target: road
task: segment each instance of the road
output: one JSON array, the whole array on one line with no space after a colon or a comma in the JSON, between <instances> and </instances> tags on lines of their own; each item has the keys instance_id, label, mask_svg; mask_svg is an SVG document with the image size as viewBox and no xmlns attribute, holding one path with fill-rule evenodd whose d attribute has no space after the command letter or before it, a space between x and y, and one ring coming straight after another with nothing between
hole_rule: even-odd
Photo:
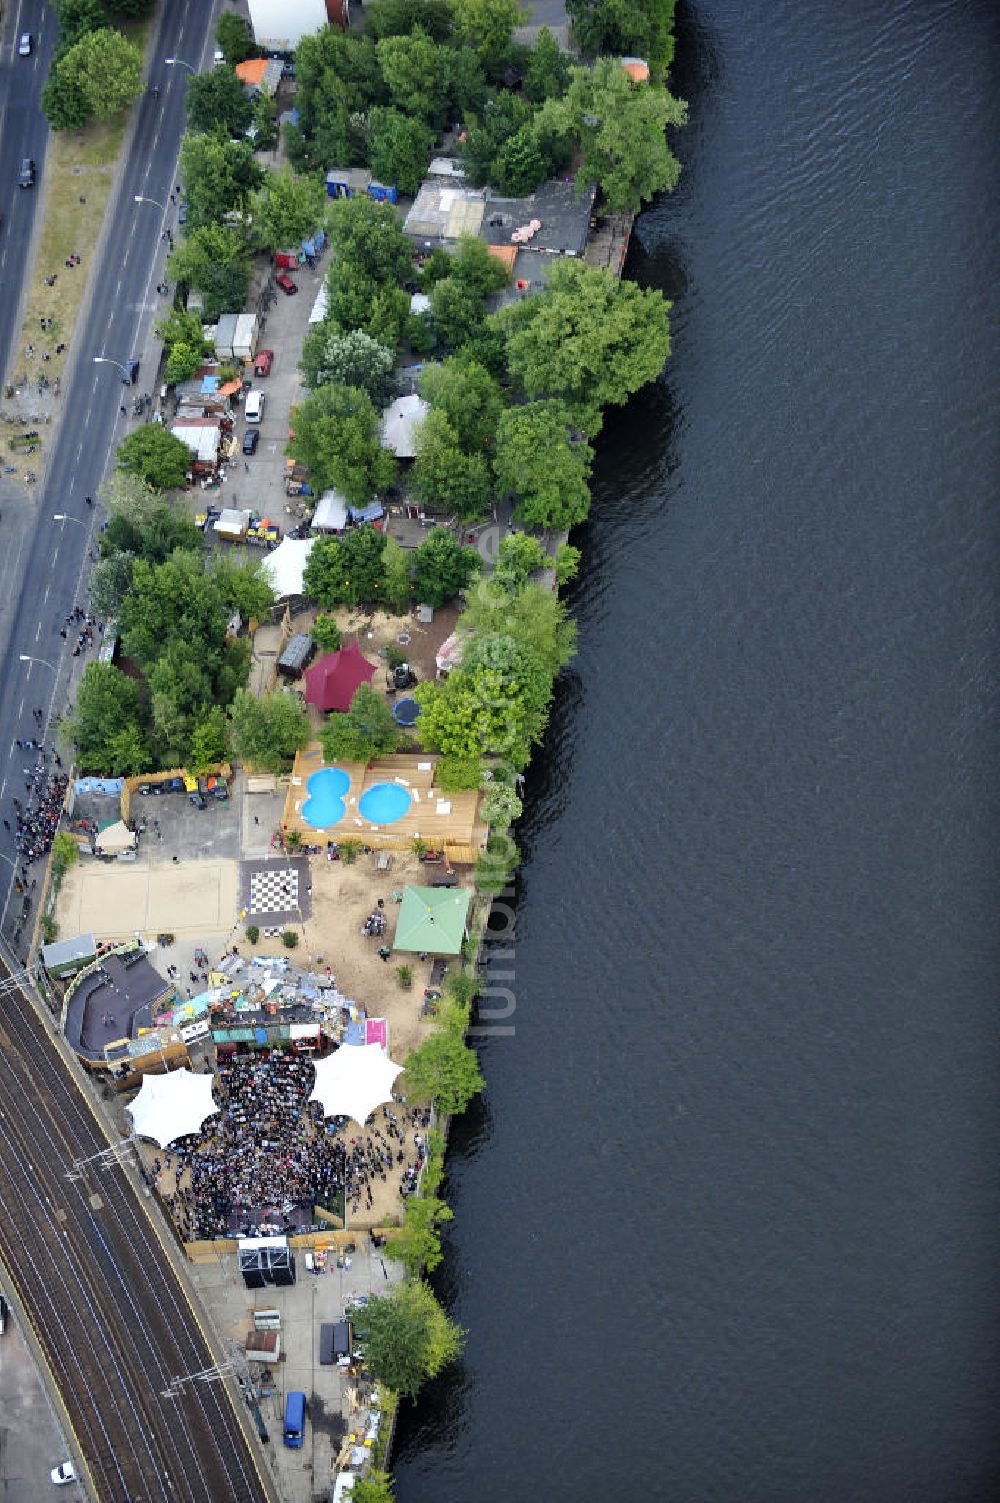
<instances>
[{"instance_id":1,"label":"road","mask_svg":"<svg viewBox=\"0 0 1000 1503\"><path fill-rule=\"evenodd\" d=\"M149 90L137 100L135 127L108 211L110 228L104 257L77 328L63 390L63 411L55 449L39 493L12 506L4 524L5 549L0 552L0 645L6 666L0 691L0 812L14 825L13 796L24 798L24 755L15 742L41 736L32 709L42 708L46 733L52 716L67 708L70 669L83 666L70 656L59 630L74 604L86 605L87 556L99 522L84 497L95 493L111 465L114 449L132 423L119 409L126 396L116 364L94 364L95 354L120 363L145 349L153 321L167 306L155 293L164 271L163 229L175 226L176 210L170 204L178 146L184 125L187 66L165 64L173 56L199 71L211 64L216 6L201 0L172 0L163 10L159 36L149 71ZM15 934L22 906L14 891L16 854L9 831L0 827L0 930L10 938ZM41 176L45 123L24 102L20 136L14 129L13 157L20 161L22 139L36 144ZM141 368L137 390L150 390L154 375L147 360ZM18 76L8 53L17 40L7 19L5 67ZM23 956L33 914L25 920L16 953ZM23 14L43 10L34 0L22 0ZM47 47L51 47L52 11L47 11ZM5 140L1 165L7 161L9 143ZM72 520L54 523L55 513Z\"/></svg>"},{"instance_id":2,"label":"road","mask_svg":"<svg viewBox=\"0 0 1000 1503\"><path fill-rule=\"evenodd\" d=\"M135 1171L89 1165L69 1177L75 1163L106 1148L108 1141L50 1035L4 964L0 968L0 1251L56 1382L68 1419L92 1475L99 1503L257 1503L270 1498L225 1387L220 1381L183 1384L176 1399L164 1399L163 1392L175 1378L207 1369L214 1361L172 1267L139 1200Z\"/></svg>"},{"instance_id":3,"label":"road","mask_svg":"<svg viewBox=\"0 0 1000 1503\"><path fill-rule=\"evenodd\" d=\"M40 178L43 173L48 140L48 128L39 108L40 93L46 78L56 29L53 9L42 0L19 0L7 5L0 40L0 262L0 373L6 371L17 331L20 293L35 221L37 189L21 189L16 181L20 162L26 157L34 157ZM17 56L18 37L26 30L34 35L34 51L28 59Z\"/></svg>"}]
</instances>

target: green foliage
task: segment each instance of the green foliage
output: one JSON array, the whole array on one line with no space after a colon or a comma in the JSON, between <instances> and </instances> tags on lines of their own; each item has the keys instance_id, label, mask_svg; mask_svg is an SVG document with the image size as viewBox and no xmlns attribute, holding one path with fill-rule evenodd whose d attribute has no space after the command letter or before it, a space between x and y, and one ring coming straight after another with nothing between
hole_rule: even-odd
<instances>
[{"instance_id":1,"label":"green foliage","mask_svg":"<svg viewBox=\"0 0 1000 1503\"><path fill-rule=\"evenodd\" d=\"M89 32L97 31L106 25L107 16L103 0L55 0L55 8L58 24L57 46L59 54L63 53Z\"/></svg>"},{"instance_id":2,"label":"green foliage","mask_svg":"<svg viewBox=\"0 0 1000 1503\"><path fill-rule=\"evenodd\" d=\"M325 222L329 202L322 177L300 175L288 166L263 174L261 183L249 204L254 241L258 247L272 252L297 244L313 235Z\"/></svg>"},{"instance_id":3,"label":"green foliage","mask_svg":"<svg viewBox=\"0 0 1000 1503\"><path fill-rule=\"evenodd\" d=\"M413 975L412 965L403 964L396 967L395 973L398 983L402 989L410 989L412 985Z\"/></svg>"},{"instance_id":4,"label":"green foliage","mask_svg":"<svg viewBox=\"0 0 1000 1503\"><path fill-rule=\"evenodd\" d=\"M483 300L506 284L509 279L507 269L500 260L491 254L485 242L469 234L462 234L453 258L452 277L479 299Z\"/></svg>"},{"instance_id":5,"label":"green foliage","mask_svg":"<svg viewBox=\"0 0 1000 1503\"><path fill-rule=\"evenodd\" d=\"M407 555L393 537L387 537L383 554L384 584L384 597L387 607L397 614L403 614L409 603L411 592L410 567Z\"/></svg>"},{"instance_id":6,"label":"green foliage","mask_svg":"<svg viewBox=\"0 0 1000 1503\"><path fill-rule=\"evenodd\" d=\"M146 14L151 10L154 0L112 0L109 8L124 16L137 18Z\"/></svg>"},{"instance_id":7,"label":"green foliage","mask_svg":"<svg viewBox=\"0 0 1000 1503\"><path fill-rule=\"evenodd\" d=\"M41 110L52 129L56 131L85 128L89 120L88 111L76 78L65 73L58 65L60 59L53 59L46 81L42 89L40 99Z\"/></svg>"},{"instance_id":8,"label":"green foliage","mask_svg":"<svg viewBox=\"0 0 1000 1503\"><path fill-rule=\"evenodd\" d=\"M485 313L484 301L464 283L453 275L435 283L429 295L431 323L440 342L446 349L455 351L471 339L483 324Z\"/></svg>"},{"instance_id":9,"label":"green foliage","mask_svg":"<svg viewBox=\"0 0 1000 1503\"><path fill-rule=\"evenodd\" d=\"M486 849L477 859L473 872L476 889L487 895L495 896L507 890L520 859L517 848L507 835L493 833L489 838Z\"/></svg>"},{"instance_id":10,"label":"green foliage","mask_svg":"<svg viewBox=\"0 0 1000 1503\"><path fill-rule=\"evenodd\" d=\"M321 387L298 406L294 421L294 434L285 451L309 469L312 484L318 492L333 487L354 507L364 507L389 486L395 476L395 460L382 446L379 416L367 392L347 386L330 385Z\"/></svg>"},{"instance_id":11,"label":"green foliage","mask_svg":"<svg viewBox=\"0 0 1000 1503\"><path fill-rule=\"evenodd\" d=\"M310 734L308 716L298 697L284 690L277 690L259 699L248 690L239 688L234 695L230 711L232 744L235 752L244 762L273 773L286 771L294 759L295 753L308 742Z\"/></svg>"},{"instance_id":12,"label":"green foliage","mask_svg":"<svg viewBox=\"0 0 1000 1503\"><path fill-rule=\"evenodd\" d=\"M494 165L504 144L521 129L532 125L534 115L531 105L524 99L512 93L504 92L485 103L477 120L467 124L466 139L460 146L461 156L469 181L475 186L482 186L493 182Z\"/></svg>"},{"instance_id":13,"label":"green foliage","mask_svg":"<svg viewBox=\"0 0 1000 1503\"><path fill-rule=\"evenodd\" d=\"M522 127L505 141L497 154L491 170L491 182L505 194L517 197L531 195L550 174L550 160L543 148L533 125Z\"/></svg>"},{"instance_id":14,"label":"green foliage","mask_svg":"<svg viewBox=\"0 0 1000 1503\"><path fill-rule=\"evenodd\" d=\"M175 385L190 379L195 375L205 357L197 347L176 342L167 357L164 369L164 379L168 385Z\"/></svg>"},{"instance_id":15,"label":"green foliage","mask_svg":"<svg viewBox=\"0 0 1000 1503\"><path fill-rule=\"evenodd\" d=\"M350 838L340 841L339 848L343 860L348 864L353 864L356 860L362 849L362 843L359 839Z\"/></svg>"},{"instance_id":16,"label":"green foliage","mask_svg":"<svg viewBox=\"0 0 1000 1503\"><path fill-rule=\"evenodd\" d=\"M434 132L420 120L407 115L394 108L374 107L369 114L369 165L376 181L397 187L404 194L415 195L426 172L434 144Z\"/></svg>"},{"instance_id":17,"label":"green foliage","mask_svg":"<svg viewBox=\"0 0 1000 1503\"><path fill-rule=\"evenodd\" d=\"M427 1379L435 1376L460 1354L464 1333L445 1314L428 1285L412 1281L404 1284L389 1295L372 1297L363 1311L355 1312L354 1323L365 1345L366 1363L376 1380L396 1392L413 1398Z\"/></svg>"},{"instance_id":18,"label":"green foliage","mask_svg":"<svg viewBox=\"0 0 1000 1503\"><path fill-rule=\"evenodd\" d=\"M380 1470L373 1470L366 1475L357 1477L352 1490L352 1503L394 1503L394 1484L390 1474Z\"/></svg>"},{"instance_id":19,"label":"green foliage","mask_svg":"<svg viewBox=\"0 0 1000 1503\"><path fill-rule=\"evenodd\" d=\"M265 176L248 142L230 140L221 132L206 134L189 131L182 137L178 166L188 208L188 218L184 233L189 236L200 227L221 221L230 213L244 211L254 190L259 187Z\"/></svg>"},{"instance_id":20,"label":"green foliage","mask_svg":"<svg viewBox=\"0 0 1000 1503\"><path fill-rule=\"evenodd\" d=\"M480 985L474 973L467 971L454 971L449 974L445 983L445 992L450 1001L454 1002L458 1007L470 1007L480 991Z\"/></svg>"},{"instance_id":21,"label":"green foliage","mask_svg":"<svg viewBox=\"0 0 1000 1503\"><path fill-rule=\"evenodd\" d=\"M130 554L120 551L114 551L101 558L92 568L89 585L90 606L99 617L114 617L131 585L133 559Z\"/></svg>"},{"instance_id":22,"label":"green foliage","mask_svg":"<svg viewBox=\"0 0 1000 1503\"><path fill-rule=\"evenodd\" d=\"M204 337L202 322L197 313L174 307L166 318L160 320L155 327L155 332L168 355L178 344L197 348L200 354L209 354L212 346Z\"/></svg>"},{"instance_id":23,"label":"green foliage","mask_svg":"<svg viewBox=\"0 0 1000 1503\"><path fill-rule=\"evenodd\" d=\"M657 192L673 190L680 175L680 164L666 143L666 127L684 125L688 107L665 90L646 84L634 85L617 59L601 58L593 68L572 68L569 88L561 99L549 99L541 108L539 123L578 140L581 152L577 181L581 186L596 180L611 211L636 211Z\"/></svg>"},{"instance_id":24,"label":"green foliage","mask_svg":"<svg viewBox=\"0 0 1000 1503\"><path fill-rule=\"evenodd\" d=\"M577 575L582 555L579 549L568 543L563 543L558 550L555 561L555 571L556 583L560 587L572 581Z\"/></svg>"},{"instance_id":25,"label":"green foliage","mask_svg":"<svg viewBox=\"0 0 1000 1503\"><path fill-rule=\"evenodd\" d=\"M553 592L540 585L529 583L513 598L491 580L480 580L470 588L465 609L458 623L462 642L472 641L477 635L507 634L531 650L552 677L571 660L575 652L576 626L569 618L565 606Z\"/></svg>"},{"instance_id":26,"label":"green foliage","mask_svg":"<svg viewBox=\"0 0 1000 1503\"><path fill-rule=\"evenodd\" d=\"M331 293L336 294L336 269L346 263L364 271L377 285L402 284L412 277L412 247L402 230L399 216L391 204L374 202L365 196L333 202L330 212L330 239L334 264L331 274Z\"/></svg>"},{"instance_id":27,"label":"green foliage","mask_svg":"<svg viewBox=\"0 0 1000 1503\"><path fill-rule=\"evenodd\" d=\"M407 1058L403 1082L407 1096L420 1100L433 1100L445 1114L454 1115L464 1112L470 1102L485 1086L475 1053L460 1038L450 1033L436 1032L428 1037Z\"/></svg>"},{"instance_id":28,"label":"green foliage","mask_svg":"<svg viewBox=\"0 0 1000 1503\"><path fill-rule=\"evenodd\" d=\"M490 826L506 829L523 811L523 804L511 788L501 785L491 785L484 795L481 806L482 817Z\"/></svg>"},{"instance_id":29,"label":"green foliage","mask_svg":"<svg viewBox=\"0 0 1000 1503\"><path fill-rule=\"evenodd\" d=\"M249 944L256 945L260 936L260 928L255 924L246 925L245 935Z\"/></svg>"},{"instance_id":30,"label":"green foliage","mask_svg":"<svg viewBox=\"0 0 1000 1503\"><path fill-rule=\"evenodd\" d=\"M322 653L337 651L341 645L341 629L333 616L321 613L316 618L310 630L310 634L318 649Z\"/></svg>"},{"instance_id":31,"label":"green foliage","mask_svg":"<svg viewBox=\"0 0 1000 1503\"><path fill-rule=\"evenodd\" d=\"M160 564L177 548L202 554L203 539L200 531L183 511L162 497L142 479L119 470L113 472L100 489L100 497L108 515L107 524L100 538L101 556L107 560L119 554L141 557Z\"/></svg>"},{"instance_id":32,"label":"green foliage","mask_svg":"<svg viewBox=\"0 0 1000 1503\"><path fill-rule=\"evenodd\" d=\"M388 754L396 749L400 742L400 733L386 700L369 685L361 684L356 691L349 710L331 714L321 732L320 738L325 760L334 763L344 761L367 764L376 756Z\"/></svg>"},{"instance_id":33,"label":"green foliage","mask_svg":"<svg viewBox=\"0 0 1000 1503\"><path fill-rule=\"evenodd\" d=\"M445 1202L433 1196L411 1195L406 1202L401 1235L392 1239L391 1254L403 1263L411 1277L434 1270L442 1261L439 1230L440 1224L453 1219L453 1212Z\"/></svg>"},{"instance_id":34,"label":"green foliage","mask_svg":"<svg viewBox=\"0 0 1000 1503\"><path fill-rule=\"evenodd\" d=\"M247 133L248 139L252 141L254 152L273 149L277 144L279 136L276 100L260 92L253 100L253 118Z\"/></svg>"},{"instance_id":35,"label":"green foliage","mask_svg":"<svg viewBox=\"0 0 1000 1503\"><path fill-rule=\"evenodd\" d=\"M59 930L58 923L52 914L43 914L41 920L41 936L44 944L51 944L58 938Z\"/></svg>"},{"instance_id":36,"label":"green foliage","mask_svg":"<svg viewBox=\"0 0 1000 1503\"><path fill-rule=\"evenodd\" d=\"M328 385L340 385L366 391L375 407L382 409L388 405L394 393L393 373L395 364L395 353L358 328L346 333L324 321L307 336L300 365L308 387L312 390Z\"/></svg>"},{"instance_id":37,"label":"green foliage","mask_svg":"<svg viewBox=\"0 0 1000 1503\"><path fill-rule=\"evenodd\" d=\"M386 539L383 533L368 525L350 529L342 538L322 537L317 539L308 557L304 573L304 592L327 610L343 604L354 605L370 603L384 599L384 554Z\"/></svg>"},{"instance_id":38,"label":"green foliage","mask_svg":"<svg viewBox=\"0 0 1000 1503\"><path fill-rule=\"evenodd\" d=\"M228 612L236 611L245 622L262 620L275 602L274 590L260 559L231 554L216 559L213 568L213 581Z\"/></svg>"},{"instance_id":39,"label":"green foliage","mask_svg":"<svg viewBox=\"0 0 1000 1503\"><path fill-rule=\"evenodd\" d=\"M419 601L438 608L467 588L471 580L481 569L481 558L474 548L463 546L448 528L434 527L414 552L414 592Z\"/></svg>"},{"instance_id":40,"label":"green foliage","mask_svg":"<svg viewBox=\"0 0 1000 1503\"><path fill-rule=\"evenodd\" d=\"M202 293L206 320L210 321L222 313L239 311L243 308L249 284L250 261L244 237L241 233L219 224L211 224L198 228L171 252L167 262L167 277Z\"/></svg>"},{"instance_id":41,"label":"green foliage","mask_svg":"<svg viewBox=\"0 0 1000 1503\"><path fill-rule=\"evenodd\" d=\"M378 62L393 105L402 112L416 117L436 133L445 123L449 101L450 83L447 73L441 66L439 49L425 32L415 29L407 35L385 37L375 44Z\"/></svg>"},{"instance_id":42,"label":"green foliage","mask_svg":"<svg viewBox=\"0 0 1000 1503\"><path fill-rule=\"evenodd\" d=\"M661 72L670 64L674 52L673 23L676 0L566 0L566 10L572 21L574 37L585 55L610 54L616 56L640 56Z\"/></svg>"},{"instance_id":43,"label":"green foliage","mask_svg":"<svg viewBox=\"0 0 1000 1503\"><path fill-rule=\"evenodd\" d=\"M496 319L506 338L509 370L528 396L560 397L569 407L575 421L588 432L596 431L600 407L623 404L631 394L658 376L670 352L669 304L657 289L643 289L633 282L619 282L607 272L575 260L563 260L554 267L544 292L503 310Z\"/></svg>"},{"instance_id":44,"label":"green foliage","mask_svg":"<svg viewBox=\"0 0 1000 1503\"><path fill-rule=\"evenodd\" d=\"M420 391L433 408L444 412L462 450L471 455L488 452L492 447L504 402L500 385L485 368L463 351L461 355L450 357L441 364L428 367L420 379Z\"/></svg>"},{"instance_id":45,"label":"green foliage","mask_svg":"<svg viewBox=\"0 0 1000 1503\"><path fill-rule=\"evenodd\" d=\"M206 133L221 130L233 137L241 137L252 121L252 104L233 68L227 64L220 64L207 73L188 75L186 100L189 125L192 130Z\"/></svg>"},{"instance_id":46,"label":"green foliage","mask_svg":"<svg viewBox=\"0 0 1000 1503\"><path fill-rule=\"evenodd\" d=\"M539 29L530 56L523 83L523 92L526 98L535 104L540 104L549 98L558 98L565 92L569 81L569 59L562 51L549 29L543 26Z\"/></svg>"},{"instance_id":47,"label":"green foliage","mask_svg":"<svg viewBox=\"0 0 1000 1503\"><path fill-rule=\"evenodd\" d=\"M542 567L545 561L545 550L538 539L522 532L514 532L501 539L492 575L493 581L513 595L523 588L531 575Z\"/></svg>"},{"instance_id":48,"label":"green foliage","mask_svg":"<svg viewBox=\"0 0 1000 1503\"><path fill-rule=\"evenodd\" d=\"M128 434L119 445L115 455L118 468L160 490L185 486L192 459L191 450L161 424L147 423Z\"/></svg>"},{"instance_id":49,"label":"green foliage","mask_svg":"<svg viewBox=\"0 0 1000 1503\"><path fill-rule=\"evenodd\" d=\"M450 0L373 0L365 8L365 26L367 33L376 40L386 36L407 35L417 29L422 30L439 44L447 41L453 31L453 19Z\"/></svg>"},{"instance_id":50,"label":"green foliage","mask_svg":"<svg viewBox=\"0 0 1000 1503\"><path fill-rule=\"evenodd\" d=\"M428 510L450 514L466 521L481 517L488 508L490 500L490 473L484 454L463 453L456 431L442 410L432 408L421 423L416 435L416 455L412 469L409 488Z\"/></svg>"},{"instance_id":51,"label":"green foliage","mask_svg":"<svg viewBox=\"0 0 1000 1503\"><path fill-rule=\"evenodd\" d=\"M229 722L225 709L219 705L213 705L206 709L193 727L186 764L194 774L203 773L227 759L229 752Z\"/></svg>"},{"instance_id":52,"label":"green foliage","mask_svg":"<svg viewBox=\"0 0 1000 1503\"><path fill-rule=\"evenodd\" d=\"M58 80L56 90L78 100L85 120L108 120L122 113L142 91L143 51L115 29L106 26L96 30L89 30L53 60L49 76ZM55 129L62 127L50 118Z\"/></svg>"},{"instance_id":53,"label":"green foliage","mask_svg":"<svg viewBox=\"0 0 1000 1503\"><path fill-rule=\"evenodd\" d=\"M501 66L509 53L513 30L525 19L525 13L518 0L451 0L457 37L474 48L486 66L495 69Z\"/></svg>"},{"instance_id":54,"label":"green foliage","mask_svg":"<svg viewBox=\"0 0 1000 1503\"><path fill-rule=\"evenodd\" d=\"M387 103L387 92L379 71L374 42L370 37L325 26L313 34L302 38L296 51L296 104L300 117L298 126L285 128L291 160L301 170L326 170L332 165L349 165L363 161L364 134L362 121L372 105Z\"/></svg>"},{"instance_id":55,"label":"green foliage","mask_svg":"<svg viewBox=\"0 0 1000 1503\"><path fill-rule=\"evenodd\" d=\"M74 705L64 724L75 749L81 773L110 776L133 775L151 768L152 762L142 729L139 690L135 681L110 664L95 662L87 665L78 687Z\"/></svg>"},{"instance_id":56,"label":"green foliage","mask_svg":"<svg viewBox=\"0 0 1000 1503\"><path fill-rule=\"evenodd\" d=\"M448 793L478 789L482 781L482 761L477 757L463 758L452 756L442 756L437 763L435 771L435 785L441 792Z\"/></svg>"},{"instance_id":57,"label":"green foliage","mask_svg":"<svg viewBox=\"0 0 1000 1503\"><path fill-rule=\"evenodd\" d=\"M428 749L459 759L476 759L488 754L503 755L518 769L527 763L533 742L541 737L544 727L552 679L540 658L508 635L473 636L465 664L443 681L418 685L414 694L421 706L420 729L421 741Z\"/></svg>"},{"instance_id":58,"label":"green foliage","mask_svg":"<svg viewBox=\"0 0 1000 1503\"><path fill-rule=\"evenodd\" d=\"M299 943L299 935L297 931L287 929L282 932L281 938L283 946L287 949L295 949Z\"/></svg>"},{"instance_id":59,"label":"green foliage","mask_svg":"<svg viewBox=\"0 0 1000 1503\"><path fill-rule=\"evenodd\" d=\"M67 831L58 831L54 836L52 844L52 857L57 872L63 873L77 864L79 860L79 847L74 836Z\"/></svg>"},{"instance_id":60,"label":"green foliage","mask_svg":"<svg viewBox=\"0 0 1000 1503\"><path fill-rule=\"evenodd\" d=\"M244 19L228 12L220 16L216 26L215 36L219 49L223 52L227 65L234 67L257 54L257 49Z\"/></svg>"},{"instance_id":61,"label":"green foliage","mask_svg":"<svg viewBox=\"0 0 1000 1503\"><path fill-rule=\"evenodd\" d=\"M571 440L569 411L560 401L541 401L505 410L498 427L494 467L499 489L514 493L519 499L516 515L527 524L563 530L585 520L590 504L589 477L594 452L586 442Z\"/></svg>"}]
</instances>

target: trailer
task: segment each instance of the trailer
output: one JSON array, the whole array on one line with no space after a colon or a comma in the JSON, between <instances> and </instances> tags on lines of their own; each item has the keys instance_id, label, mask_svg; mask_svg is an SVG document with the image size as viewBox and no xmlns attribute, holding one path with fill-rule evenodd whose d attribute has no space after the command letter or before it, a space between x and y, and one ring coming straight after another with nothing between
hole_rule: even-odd
<instances>
[{"instance_id":1,"label":"trailer","mask_svg":"<svg viewBox=\"0 0 1000 1503\"><path fill-rule=\"evenodd\" d=\"M232 339L232 355L236 360L251 360L256 352L259 335L259 322L256 315L249 313L242 313L236 316L235 328Z\"/></svg>"}]
</instances>

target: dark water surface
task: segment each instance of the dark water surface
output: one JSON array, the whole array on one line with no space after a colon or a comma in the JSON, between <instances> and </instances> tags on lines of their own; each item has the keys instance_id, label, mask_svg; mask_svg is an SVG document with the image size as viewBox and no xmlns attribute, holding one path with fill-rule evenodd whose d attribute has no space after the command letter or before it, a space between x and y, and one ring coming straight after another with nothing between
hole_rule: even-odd
<instances>
[{"instance_id":1,"label":"dark water surface","mask_svg":"<svg viewBox=\"0 0 1000 1503\"><path fill-rule=\"evenodd\" d=\"M692 100L682 189L641 220L629 274L675 295L675 352L662 382L606 427L579 591L580 655L560 694L545 754L532 768L516 929L513 1034L484 1042L488 1097L455 1135L447 1192L457 1213L439 1286L470 1335L464 1361L403 1416L397 1458L399 1503L633 1499L738 1503L964 1503L1000 1493L1000 1258L997 878L996 467L997 7L973 0L701 1L682 10L677 90Z\"/></svg>"}]
</instances>

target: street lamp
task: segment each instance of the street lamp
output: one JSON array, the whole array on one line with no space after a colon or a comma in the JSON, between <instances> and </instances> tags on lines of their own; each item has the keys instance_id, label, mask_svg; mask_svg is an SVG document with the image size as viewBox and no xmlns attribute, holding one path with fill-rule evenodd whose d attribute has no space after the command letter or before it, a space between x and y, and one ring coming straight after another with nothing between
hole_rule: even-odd
<instances>
[{"instance_id":1,"label":"street lamp","mask_svg":"<svg viewBox=\"0 0 1000 1503\"><path fill-rule=\"evenodd\" d=\"M189 63L182 59L173 57L168 57L164 59L165 65L178 65L186 68L193 74L197 74L197 69Z\"/></svg>"},{"instance_id":2,"label":"street lamp","mask_svg":"<svg viewBox=\"0 0 1000 1503\"><path fill-rule=\"evenodd\" d=\"M122 374L125 380L126 384L131 384L131 379L130 374L126 368L122 363L104 355L96 355L92 358L94 363L108 363L114 365Z\"/></svg>"},{"instance_id":3,"label":"street lamp","mask_svg":"<svg viewBox=\"0 0 1000 1503\"><path fill-rule=\"evenodd\" d=\"M58 673L58 669L53 664L47 660L37 656L22 654L19 654L20 661L28 663L40 663L47 667L54 673Z\"/></svg>"},{"instance_id":4,"label":"street lamp","mask_svg":"<svg viewBox=\"0 0 1000 1503\"><path fill-rule=\"evenodd\" d=\"M138 204L141 203L148 203L153 205L163 212L165 212L165 206L161 203L153 198L142 194L134 194L134 202Z\"/></svg>"}]
</instances>

